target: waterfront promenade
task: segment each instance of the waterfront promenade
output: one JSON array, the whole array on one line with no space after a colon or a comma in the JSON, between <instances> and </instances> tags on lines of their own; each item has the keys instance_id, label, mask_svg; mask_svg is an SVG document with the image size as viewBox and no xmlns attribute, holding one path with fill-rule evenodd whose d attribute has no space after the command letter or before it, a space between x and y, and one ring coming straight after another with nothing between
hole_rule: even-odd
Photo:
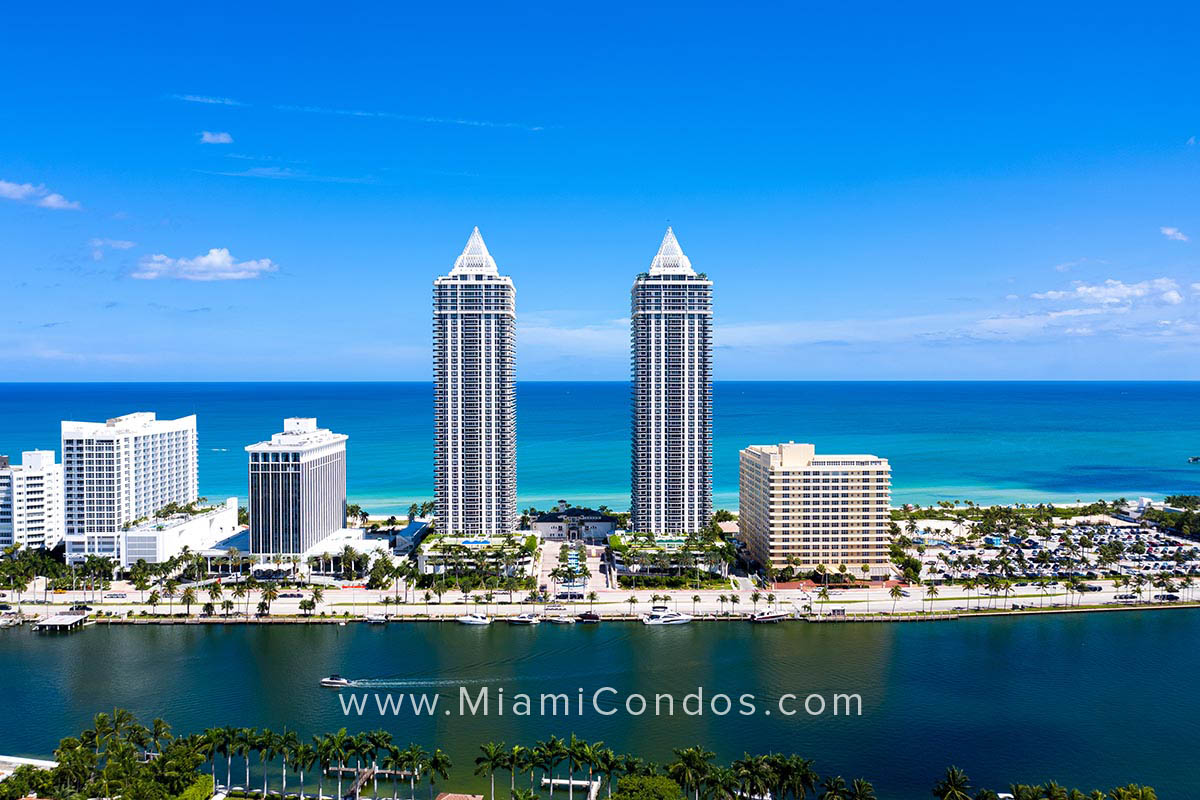
<instances>
[{"instance_id":1,"label":"waterfront promenade","mask_svg":"<svg viewBox=\"0 0 1200 800\"><path fill-rule=\"evenodd\" d=\"M1068 595L1060 585L1043 593L1036 586L1014 587L1008 595L967 592L958 585L941 585L939 594L931 599L922 585L900 586L905 595L893 598L891 586L829 590L829 600L821 600L817 589L741 590L599 590L593 602L530 602L515 592L511 603L506 592L494 592L491 601L478 592L451 591L425 602L423 592L408 590L406 602L395 602L395 591L323 586L321 601L311 613L302 613L299 603L312 595L274 599L268 615L255 613L262 591L252 591L228 614L201 615L201 602L188 609L177 599L151 607L131 585L117 580L105 592L77 591L44 594L33 589L24 593L20 608L25 619L39 619L68 612L73 606L85 605L92 620L169 624L189 620L223 623L306 621L317 623L383 617L393 621L444 620L472 613L501 618L530 612L548 615L572 615L591 610L607 619L634 619L659 604L704 619L735 619L766 611L789 613L799 618L917 619L942 615L968 615L1018 612L1104 610L1194 606L1199 598L1181 594L1179 601L1155 602L1148 592L1141 601L1116 599L1116 595L1128 593L1106 580L1096 580L1099 591ZM104 595L126 594L120 599Z\"/></svg>"}]
</instances>

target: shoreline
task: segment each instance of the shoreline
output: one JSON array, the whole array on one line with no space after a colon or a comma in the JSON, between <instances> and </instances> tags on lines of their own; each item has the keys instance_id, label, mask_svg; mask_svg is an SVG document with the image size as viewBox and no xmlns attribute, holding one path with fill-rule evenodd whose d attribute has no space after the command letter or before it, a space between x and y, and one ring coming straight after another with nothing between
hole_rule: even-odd
<instances>
[{"instance_id":1,"label":"shoreline","mask_svg":"<svg viewBox=\"0 0 1200 800\"><path fill-rule=\"evenodd\" d=\"M800 622L815 624L850 624L944 622L979 618L1018 617L1105 612L1131 612L1200 609L1200 601L1094 606L940 611L931 613L865 614L842 615L801 613L769 624ZM342 626L353 623L377 626L398 623L455 623L464 614L417 614L388 616L386 620L374 619L362 615L346 616L282 616L262 618L228 617L110 617L88 618L81 627L158 625L167 626L329 625ZM696 614L691 621L701 623L722 622L753 622L751 614ZM601 616L601 623L641 623L641 615L620 613ZM522 612L512 608L510 613L488 615L493 622L507 624L507 620ZM23 627L25 623L36 624L37 618L31 617L11 627ZM591 623L576 623L588 628Z\"/></svg>"}]
</instances>

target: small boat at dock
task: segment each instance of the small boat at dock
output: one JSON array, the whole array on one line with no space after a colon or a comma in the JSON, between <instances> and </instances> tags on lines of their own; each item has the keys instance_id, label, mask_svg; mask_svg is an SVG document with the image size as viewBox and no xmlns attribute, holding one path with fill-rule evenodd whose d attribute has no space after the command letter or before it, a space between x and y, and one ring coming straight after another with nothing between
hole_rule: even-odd
<instances>
[{"instance_id":1,"label":"small boat at dock","mask_svg":"<svg viewBox=\"0 0 1200 800\"><path fill-rule=\"evenodd\" d=\"M536 614L527 612L511 617L509 617L505 620L511 625L523 625L527 626L540 624L541 620Z\"/></svg>"},{"instance_id":2,"label":"small boat at dock","mask_svg":"<svg viewBox=\"0 0 1200 800\"><path fill-rule=\"evenodd\" d=\"M485 616L474 614L466 614L455 618L459 624L476 626L487 625L491 624L491 619Z\"/></svg>"},{"instance_id":3,"label":"small boat at dock","mask_svg":"<svg viewBox=\"0 0 1200 800\"><path fill-rule=\"evenodd\" d=\"M587 624L595 624L601 621L600 615L594 612L582 612L576 616L576 620L580 623Z\"/></svg>"},{"instance_id":4,"label":"small boat at dock","mask_svg":"<svg viewBox=\"0 0 1200 800\"><path fill-rule=\"evenodd\" d=\"M750 616L749 621L753 623L760 624L777 623L787 619L791 618L791 614L787 612L762 612Z\"/></svg>"},{"instance_id":5,"label":"small boat at dock","mask_svg":"<svg viewBox=\"0 0 1200 800\"><path fill-rule=\"evenodd\" d=\"M650 613L642 616L642 622L646 625L677 625L691 623L693 616L679 612L666 610L659 610L655 609Z\"/></svg>"},{"instance_id":6,"label":"small boat at dock","mask_svg":"<svg viewBox=\"0 0 1200 800\"><path fill-rule=\"evenodd\" d=\"M547 616L545 621L555 624L573 624L577 621L573 617L562 615Z\"/></svg>"}]
</instances>

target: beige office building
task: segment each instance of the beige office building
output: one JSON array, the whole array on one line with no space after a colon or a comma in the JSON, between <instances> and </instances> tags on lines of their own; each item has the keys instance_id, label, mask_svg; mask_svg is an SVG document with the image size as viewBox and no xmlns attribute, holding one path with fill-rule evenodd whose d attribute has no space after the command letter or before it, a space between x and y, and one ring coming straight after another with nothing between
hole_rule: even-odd
<instances>
[{"instance_id":1,"label":"beige office building","mask_svg":"<svg viewBox=\"0 0 1200 800\"><path fill-rule=\"evenodd\" d=\"M861 566L867 564L874 579L890 575L889 549L890 493L890 467L887 460L873 455L817 455L813 444L788 443L775 445L753 445L740 451L740 488L739 531L751 557L761 565L771 564L779 570L791 565L799 571L811 571L821 564L835 573L843 563L852 577L863 578Z\"/></svg>"}]
</instances>

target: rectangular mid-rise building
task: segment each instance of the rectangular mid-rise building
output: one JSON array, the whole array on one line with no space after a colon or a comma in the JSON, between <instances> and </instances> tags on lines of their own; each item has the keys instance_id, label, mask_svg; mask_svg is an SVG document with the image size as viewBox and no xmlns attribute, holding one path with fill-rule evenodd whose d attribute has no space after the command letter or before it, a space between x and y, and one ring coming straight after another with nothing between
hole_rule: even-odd
<instances>
[{"instance_id":1,"label":"rectangular mid-rise building","mask_svg":"<svg viewBox=\"0 0 1200 800\"><path fill-rule=\"evenodd\" d=\"M284 430L273 435L271 439L247 446L249 478L250 549L255 554L301 555L318 542L344 527L346 520L346 436L317 426L316 418L290 418L284 420Z\"/></svg>"},{"instance_id":2,"label":"rectangular mid-rise building","mask_svg":"<svg viewBox=\"0 0 1200 800\"><path fill-rule=\"evenodd\" d=\"M24 548L51 550L58 546L64 539L63 491L63 466L55 462L55 452L45 450L23 451L21 464L11 464L8 456L0 456L0 547L16 546Z\"/></svg>"},{"instance_id":3,"label":"rectangular mid-rise building","mask_svg":"<svg viewBox=\"0 0 1200 800\"><path fill-rule=\"evenodd\" d=\"M887 460L873 455L818 455L813 444L790 443L773 445L753 445L740 451L739 533L751 557L759 564L781 569L791 566L799 572L810 571L820 566L835 572L844 564L850 577L863 578L862 568L865 564L872 579L890 575L889 535L891 470Z\"/></svg>"},{"instance_id":4,"label":"rectangular mid-rise building","mask_svg":"<svg viewBox=\"0 0 1200 800\"><path fill-rule=\"evenodd\" d=\"M172 503L183 507L198 500L198 462L196 416L191 415L172 420L158 420L154 412L137 412L99 422L63 421L61 425L66 557L71 564L84 560L89 554L122 562L121 533L125 528L143 520Z\"/></svg>"}]
</instances>

